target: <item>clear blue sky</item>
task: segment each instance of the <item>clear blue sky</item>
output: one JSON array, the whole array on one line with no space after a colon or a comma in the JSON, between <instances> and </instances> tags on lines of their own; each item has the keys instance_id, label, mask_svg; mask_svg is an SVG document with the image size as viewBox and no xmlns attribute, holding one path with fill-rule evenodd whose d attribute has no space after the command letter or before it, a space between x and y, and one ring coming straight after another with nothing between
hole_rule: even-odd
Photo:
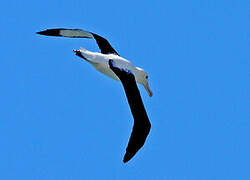
<instances>
[{"instance_id":1,"label":"clear blue sky","mask_svg":"<svg viewBox=\"0 0 250 180\"><path fill-rule=\"evenodd\" d=\"M126 180L131 179L156 180L192 180L196 179L209 180L213 179L224 180L250 180L250 161L249 64L249 3L245 1L222 0L134 1L130 0L124 1L111 0L99 1L76 0L72 1L58 0L28 1L10 0L1 2L0 21L1 54L0 67L0 107L1 111L0 132L0 180L45 180L112 179ZM80 28L94 32L107 38L120 55L130 60L136 65L143 68L149 73L150 83L154 96L150 99L144 89L140 87L142 97L152 124L152 128L146 144L129 163L123 165L122 160L132 127L132 117L121 84L95 71L90 65L74 55L72 50L81 46L89 50L98 51L95 41L90 39L73 39L37 36L34 32L57 27L72 28Z\"/></svg>"}]
</instances>

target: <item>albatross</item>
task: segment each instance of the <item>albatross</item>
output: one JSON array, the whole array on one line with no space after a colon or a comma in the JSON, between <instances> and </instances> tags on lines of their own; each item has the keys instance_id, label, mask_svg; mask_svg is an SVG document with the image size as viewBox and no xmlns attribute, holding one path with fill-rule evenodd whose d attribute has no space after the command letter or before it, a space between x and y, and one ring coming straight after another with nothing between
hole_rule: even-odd
<instances>
[{"instance_id":1,"label":"albatross","mask_svg":"<svg viewBox=\"0 0 250 180\"><path fill-rule=\"evenodd\" d=\"M122 57L117 53L106 39L94 33L79 29L73 29L57 28L55 29L48 29L43 31L37 32L37 34L49 36L54 36L76 38L90 38L95 39L99 48L101 51L101 53L97 52L92 52L82 48L78 50L72 50L75 54L88 62L97 70L113 79L117 80L121 82L124 88L131 111L134 119L134 123L132 133L129 140L123 160L124 163L128 162L139 150L144 144L149 133L151 126L150 122L143 104L140 93L137 86L137 83L142 84L146 90L149 96L152 97L152 92L149 87L148 78L148 74L141 68L135 66L128 60Z\"/></svg>"}]
</instances>

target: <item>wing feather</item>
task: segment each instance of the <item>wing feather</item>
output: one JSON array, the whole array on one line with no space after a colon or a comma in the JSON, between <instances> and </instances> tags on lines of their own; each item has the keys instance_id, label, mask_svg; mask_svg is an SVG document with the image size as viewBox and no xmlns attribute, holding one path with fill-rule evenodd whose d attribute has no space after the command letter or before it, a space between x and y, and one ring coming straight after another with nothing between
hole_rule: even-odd
<instances>
[{"instance_id":1,"label":"wing feather","mask_svg":"<svg viewBox=\"0 0 250 180\"><path fill-rule=\"evenodd\" d=\"M43 31L37 32L37 34L49 36L69 37L72 38L91 38L95 39L101 51L101 53L106 54L114 54L119 55L110 44L106 39L94 33L93 33L79 29L69 29L61 28L58 28L54 29L48 29Z\"/></svg>"},{"instance_id":2,"label":"wing feather","mask_svg":"<svg viewBox=\"0 0 250 180\"><path fill-rule=\"evenodd\" d=\"M134 120L134 124L131 136L130 137L128 145L126 149L126 153L123 160L124 163L128 162L138 151L144 144L149 133L151 126L150 122L143 104L134 76L130 71L124 70L114 66L113 61L114 60L109 60L109 65L113 72L118 76L122 83L127 97L128 101Z\"/></svg>"}]
</instances>

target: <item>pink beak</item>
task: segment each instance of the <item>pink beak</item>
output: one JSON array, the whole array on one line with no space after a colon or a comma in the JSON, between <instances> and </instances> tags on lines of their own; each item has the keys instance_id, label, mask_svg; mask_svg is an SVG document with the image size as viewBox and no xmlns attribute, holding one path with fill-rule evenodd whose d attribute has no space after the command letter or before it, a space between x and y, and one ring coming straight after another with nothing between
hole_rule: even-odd
<instances>
[{"instance_id":1,"label":"pink beak","mask_svg":"<svg viewBox=\"0 0 250 180\"><path fill-rule=\"evenodd\" d=\"M153 94L150 88L149 87L148 81L146 84L143 84L144 87L148 93L148 94L151 98L153 95Z\"/></svg>"}]
</instances>

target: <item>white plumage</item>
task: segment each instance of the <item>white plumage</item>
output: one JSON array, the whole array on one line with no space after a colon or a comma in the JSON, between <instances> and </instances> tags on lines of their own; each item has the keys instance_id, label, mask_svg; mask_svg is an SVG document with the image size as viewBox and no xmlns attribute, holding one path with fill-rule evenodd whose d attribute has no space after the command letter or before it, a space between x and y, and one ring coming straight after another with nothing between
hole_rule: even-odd
<instances>
[{"instance_id":1,"label":"white plumage","mask_svg":"<svg viewBox=\"0 0 250 180\"><path fill-rule=\"evenodd\" d=\"M134 74L136 81L137 82L142 84L144 82L141 80L145 79L145 77L147 74L140 68L135 67L130 61L117 55L113 54L104 54L97 52L93 52L89 51L84 48L81 47L80 50L73 50L76 54L81 53L81 56L85 58L85 60L89 62L92 66L100 72L108 76L113 79L120 81L120 80L117 76L110 68L108 63L110 59L112 59L115 65L120 68L125 70L129 70L130 72Z\"/></svg>"}]
</instances>

